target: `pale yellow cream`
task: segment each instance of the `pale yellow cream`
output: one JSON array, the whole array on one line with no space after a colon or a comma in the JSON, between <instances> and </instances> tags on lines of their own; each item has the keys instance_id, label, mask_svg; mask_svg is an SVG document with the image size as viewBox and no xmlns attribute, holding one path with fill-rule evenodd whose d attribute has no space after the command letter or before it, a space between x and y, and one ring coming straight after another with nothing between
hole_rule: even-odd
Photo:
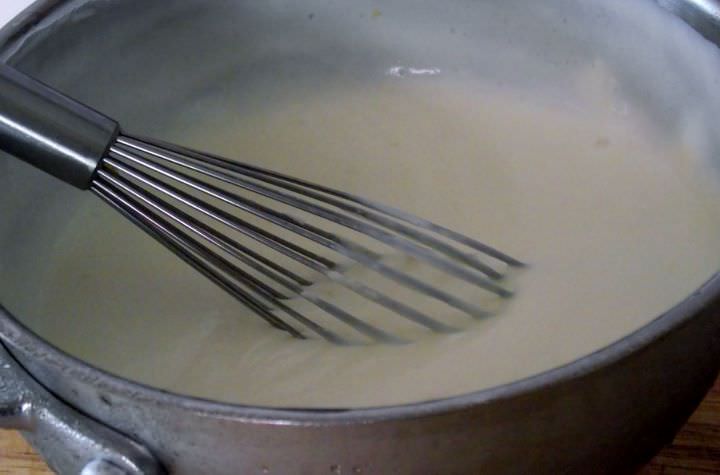
<instances>
[{"instance_id":1,"label":"pale yellow cream","mask_svg":"<svg viewBox=\"0 0 720 475\"><path fill-rule=\"evenodd\" d=\"M599 62L571 77L572 88L556 97L491 86L479 80L442 75L388 76L374 83L344 85L294 97L231 120L220 117L186 136L186 143L364 195L412 212L496 246L531 264L509 282L518 294L494 317L469 324L465 332L448 336L414 332L415 343L398 346L337 347L318 340L298 341L268 326L98 202L80 212L57 243L61 252L47 269L47 290L37 295L31 326L69 351L115 373L170 390L226 401L272 406L367 406L402 403L456 395L513 381L564 364L611 343L646 324L683 299L716 271L720 260L720 190L710 166L695 149L691 133L675 135L659 132L650 117L617 94L613 75ZM362 304L350 303L354 312L363 312ZM91 259L93 272L84 271Z\"/></svg>"}]
</instances>

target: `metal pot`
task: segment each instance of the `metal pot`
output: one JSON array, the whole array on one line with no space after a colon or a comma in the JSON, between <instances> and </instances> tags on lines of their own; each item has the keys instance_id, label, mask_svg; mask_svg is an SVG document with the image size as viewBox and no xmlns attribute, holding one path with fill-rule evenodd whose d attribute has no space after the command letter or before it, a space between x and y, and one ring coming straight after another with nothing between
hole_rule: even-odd
<instances>
[{"instance_id":1,"label":"metal pot","mask_svg":"<svg viewBox=\"0 0 720 475\"><path fill-rule=\"evenodd\" d=\"M0 409L0 427L23 429L25 436L46 457L51 467L61 473L171 473L175 474L282 473L366 474L371 473L629 473L648 460L662 445L670 441L716 378L720 364L720 275L716 275L690 297L648 325L612 345L565 366L508 385L437 401L369 409L285 410L224 404L168 393L110 375L51 346L0 306ZM138 25L122 45L132 49L137 38L160 25L219 13L223 2L117 2L77 0L41 0L3 30L0 36L0 53L4 59L127 122L138 122L148 134L154 132L149 116L160 111L171 118L177 98L172 93L155 95L145 117L135 113L137 104L114 103L100 72L94 81L66 52L99 47L114 74L123 73L125 50L110 50L118 34L111 26L126 23ZM14 208L31 206L27 200L56 206L59 220L64 207L81 198L34 172L14 170L13 178L23 183L0 192L1 219L17 218ZM706 0L661 0L660 4L682 17L712 41L720 42L720 5ZM127 76L128 87L141 88L157 71ZM200 54L202 49L186 38L178 37L178 52ZM0 244L12 240L11 226L6 226ZM60 71L53 67L63 61L71 66ZM332 45L337 49L353 47L350 42ZM164 65L167 80L173 70L170 63Z\"/></svg>"}]
</instances>

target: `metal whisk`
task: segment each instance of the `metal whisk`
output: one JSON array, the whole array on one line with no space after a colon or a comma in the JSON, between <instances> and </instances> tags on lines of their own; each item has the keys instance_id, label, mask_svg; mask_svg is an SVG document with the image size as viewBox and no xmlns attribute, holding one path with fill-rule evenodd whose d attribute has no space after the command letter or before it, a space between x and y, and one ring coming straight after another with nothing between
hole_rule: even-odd
<instances>
[{"instance_id":1,"label":"metal whisk","mask_svg":"<svg viewBox=\"0 0 720 475\"><path fill-rule=\"evenodd\" d=\"M354 341L314 320L312 311L301 312L289 304L290 299L300 299L374 341L401 343L403 339L357 316L326 297L308 290L314 283L303 273L282 262L292 262L295 267L314 273L400 316L436 332L452 332L455 328L429 315L411 304L342 272L341 260L354 262L407 289L476 318L489 316L489 312L439 287L384 262L383 255L372 247L377 243L506 300L513 294L500 281L503 276L488 260L519 268L523 263L487 245L411 214L344 192L253 166L159 141L123 135L118 123L6 65L0 66L0 148L74 186L90 190L182 259L275 327L302 339L309 331L337 344ZM352 237L340 234L345 229Z\"/></svg>"}]
</instances>

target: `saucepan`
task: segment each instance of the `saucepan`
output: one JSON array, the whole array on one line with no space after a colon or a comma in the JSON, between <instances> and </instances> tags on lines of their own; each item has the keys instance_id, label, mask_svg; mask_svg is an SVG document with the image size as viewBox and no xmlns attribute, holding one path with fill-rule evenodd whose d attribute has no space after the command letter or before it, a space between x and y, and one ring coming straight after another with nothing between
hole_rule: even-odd
<instances>
[{"instance_id":1,"label":"saucepan","mask_svg":"<svg viewBox=\"0 0 720 475\"><path fill-rule=\"evenodd\" d=\"M450 398L388 407L312 410L253 407L193 398L146 386L109 373L60 350L32 331L14 306L13 295L30 297L42 287L30 273L15 272L21 261L43 260L38 248L52 244L53 235L31 232L37 215L60 222L71 207L87 197L2 157L0 163L0 338L0 427L20 429L58 473L103 473L203 475L246 473L370 474L375 473L548 473L632 473L673 437L714 381L720 367L720 275L715 275L682 302L642 328L611 345L564 366L502 386ZM188 96L202 94L203 87L222 87L235 76L252 73L252 69L226 69L227 59L253 37L259 44L308 26L303 23L283 20L285 7L303 2L268 1L140 0L39 0L0 32L0 55L2 59L148 134L162 137L170 123L188 114ZM661 0L660 5L682 18L708 39L720 44L720 4L709 0ZM355 53L361 62L374 54L359 54L354 40L361 32L344 30L338 38L313 38L329 54ZM479 2L440 2L461 12ZM407 2L420 10L433 2Z\"/></svg>"}]
</instances>

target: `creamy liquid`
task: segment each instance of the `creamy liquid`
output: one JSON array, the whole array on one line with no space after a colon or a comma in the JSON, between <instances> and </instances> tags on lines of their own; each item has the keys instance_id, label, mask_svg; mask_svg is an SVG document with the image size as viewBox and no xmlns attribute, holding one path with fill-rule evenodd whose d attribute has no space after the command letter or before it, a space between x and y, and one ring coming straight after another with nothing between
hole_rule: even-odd
<instances>
[{"instance_id":1,"label":"creamy liquid","mask_svg":"<svg viewBox=\"0 0 720 475\"><path fill-rule=\"evenodd\" d=\"M720 190L702 159L680 140L663 137L643 114L615 95L612 76L599 64L575 77L571 100L533 99L472 80L453 81L438 77L389 77L364 87L339 87L252 113L231 124L211 123L187 140L228 155L242 153L266 166L356 192L408 210L496 246L531 264L511 282L518 294L494 317L468 325L464 333L447 336L421 332L413 344L397 346L338 347L319 340L299 341L269 327L101 205L85 209L62 237L46 281L63 283L38 296L41 308L66 308L72 325L55 311L53 319L33 323L39 332L77 355L115 373L175 391L222 400L273 406L363 406L400 403L449 396L505 383L562 365L616 340L652 320L692 292L718 268L720 240ZM93 272L80 270L90 258L95 262ZM84 231L89 225L100 235L92 240ZM362 312L356 301L351 309Z\"/></svg>"},{"instance_id":2,"label":"creamy liquid","mask_svg":"<svg viewBox=\"0 0 720 475\"><path fill-rule=\"evenodd\" d=\"M88 200L70 214L62 232L50 225L31 232L16 226L9 235L53 247L7 263L2 300L31 328L61 348L115 374L177 392L245 404L293 407L347 407L405 403L456 395L514 381L570 362L616 341L649 322L685 298L717 270L720 259L720 192L714 167L707 159L713 143L704 127L714 115L717 54L686 28L641 2L558 2L477 3L466 22L442 34L418 20L415 30L400 27L356 38L362 45L381 39L400 48L411 44L463 65L468 51L481 51L465 73L418 63L416 71L387 67L387 73L311 86L309 80L272 87L238 91L259 99L240 110L222 112L225 95L194 105L198 115L183 115L169 135L184 143L350 191L410 211L492 245L530 264L505 282L517 292L493 317L479 321L464 319L462 334L438 335L411 329L412 344L338 347L319 340L299 341L271 328L97 200ZM353 312L384 324L390 317L355 300L343 301ZM379 27L404 15L390 10L357 19ZM463 28L485 32L490 40L463 44ZM568 61L545 60L543 51L567 51ZM493 304L482 291L462 294L480 304ZM354 267L349 272L385 286L371 274ZM400 261L410 272L428 275L414 263ZM350 22L349 5L339 5L338 15ZM317 3L317 25L330 10ZM500 17L495 23L482 14L487 6ZM433 308L433 315L458 321L458 317ZM574 48L573 37L598 57ZM269 41L270 52L288 47ZM292 302L298 309L313 311L301 302ZM681 73L698 79L686 84Z\"/></svg>"}]
</instances>

